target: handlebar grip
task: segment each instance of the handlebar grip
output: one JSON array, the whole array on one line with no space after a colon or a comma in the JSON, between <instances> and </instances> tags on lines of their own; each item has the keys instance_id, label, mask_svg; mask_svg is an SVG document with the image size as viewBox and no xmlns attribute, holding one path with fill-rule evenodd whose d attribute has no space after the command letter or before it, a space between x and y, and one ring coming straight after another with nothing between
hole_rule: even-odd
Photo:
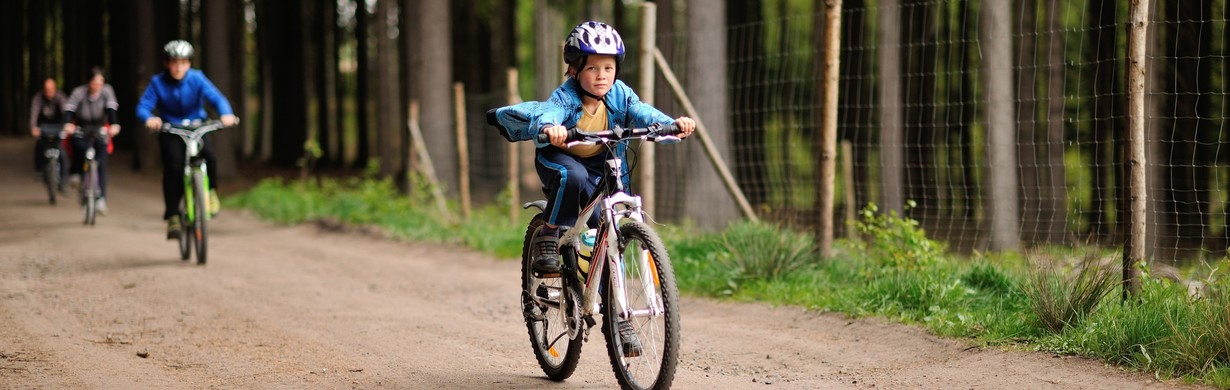
<instances>
[{"instance_id":1,"label":"handlebar grip","mask_svg":"<svg viewBox=\"0 0 1230 390\"><path fill-rule=\"evenodd\" d=\"M568 128L566 137L564 143L575 141L581 138L579 133L576 128ZM540 132L537 136L537 141L541 143L550 144L550 136L545 132Z\"/></svg>"}]
</instances>

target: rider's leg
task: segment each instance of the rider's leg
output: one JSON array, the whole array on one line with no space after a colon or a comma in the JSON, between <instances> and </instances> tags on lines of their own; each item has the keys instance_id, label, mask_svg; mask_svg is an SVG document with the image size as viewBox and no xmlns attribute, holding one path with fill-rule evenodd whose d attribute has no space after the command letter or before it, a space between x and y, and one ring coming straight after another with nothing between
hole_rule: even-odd
<instances>
[{"instance_id":1,"label":"rider's leg","mask_svg":"<svg viewBox=\"0 0 1230 390\"><path fill-rule=\"evenodd\" d=\"M203 146L201 153L207 165L207 173L209 177L209 187L211 190L217 188L218 179L217 168L218 164L212 146L212 139L211 135L205 135L203 141Z\"/></svg>"},{"instance_id":2,"label":"rider's leg","mask_svg":"<svg viewBox=\"0 0 1230 390\"><path fill-rule=\"evenodd\" d=\"M107 193L107 171L108 161L107 144L108 142L104 139L96 139L94 147L96 151L95 158L95 168L98 174L98 184L100 192L100 196L106 197Z\"/></svg>"},{"instance_id":3,"label":"rider's leg","mask_svg":"<svg viewBox=\"0 0 1230 390\"><path fill-rule=\"evenodd\" d=\"M69 144L71 152L78 164L73 164L70 168L70 174L77 175L81 175L83 172L83 166L85 150L87 146L87 143L84 137L75 136L68 139L70 140Z\"/></svg>"},{"instance_id":4,"label":"rider's leg","mask_svg":"<svg viewBox=\"0 0 1230 390\"><path fill-rule=\"evenodd\" d=\"M203 146L202 153L207 165L207 173L209 177L209 185L208 204L210 215L215 217L221 210L221 206L217 191L218 181L219 177L217 173L218 166L215 155L213 152L211 137L210 135L206 135L203 140Z\"/></svg>"},{"instance_id":5,"label":"rider's leg","mask_svg":"<svg viewBox=\"0 0 1230 390\"><path fill-rule=\"evenodd\" d=\"M595 175L592 159L581 159L553 147L539 149L535 161L536 169L544 185L544 191L547 196L547 206L544 212L547 224L533 241L534 257L533 267L540 272L558 272L561 262L557 249L559 236L566 227L575 225L580 204L594 192L599 175ZM600 159L596 166L601 167Z\"/></svg>"},{"instance_id":6,"label":"rider's leg","mask_svg":"<svg viewBox=\"0 0 1230 390\"><path fill-rule=\"evenodd\" d=\"M162 133L159 137L160 153L163 170L163 190L165 211L164 219L170 219L179 214L179 203L184 194L184 183L183 174L185 145L180 137L172 134Z\"/></svg>"}]
</instances>

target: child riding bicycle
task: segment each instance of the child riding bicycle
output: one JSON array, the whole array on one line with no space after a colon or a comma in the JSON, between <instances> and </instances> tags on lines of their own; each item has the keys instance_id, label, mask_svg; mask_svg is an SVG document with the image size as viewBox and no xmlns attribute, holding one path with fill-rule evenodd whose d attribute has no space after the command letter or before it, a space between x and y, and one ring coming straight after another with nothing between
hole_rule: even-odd
<instances>
[{"instance_id":1,"label":"child riding bicycle","mask_svg":"<svg viewBox=\"0 0 1230 390\"><path fill-rule=\"evenodd\" d=\"M560 234L576 225L580 205L592 196L605 169L605 161L612 152L625 159L627 144L622 142L612 151L601 145L577 145L569 147L565 144L568 127L591 132L616 128L644 127L655 124L676 124L680 130L679 138L688 137L695 129L695 122L687 117L671 118L649 104L643 103L631 88L616 78L619 65L625 57L625 45L617 31L605 23L590 21L575 26L566 39L563 54L568 67L567 78L546 102L530 102L494 110L494 119L510 141L535 140L537 148L535 166L548 201L544 213L545 223L531 243L534 270L543 274L560 273L561 261L558 251ZM549 134L550 144L536 142L539 133ZM628 164L624 161L625 183Z\"/></svg>"},{"instance_id":2,"label":"child riding bicycle","mask_svg":"<svg viewBox=\"0 0 1230 390\"><path fill-rule=\"evenodd\" d=\"M185 120L206 119L205 102L210 103L218 113L223 125L228 127L238 122L229 102L212 82L199 70L191 68L191 60L194 50L191 44L182 40L173 40L163 47L166 70L153 76L137 106L137 115L150 131L159 131L164 121L170 123L179 123ZM162 133L159 137L160 152L163 169L164 218L167 222L167 240L179 238L181 226L178 218L180 202L184 195L182 170L185 159L185 143L180 137L172 134ZM221 208L216 189L219 176L216 171L217 164L212 149L210 138L206 136L201 153L206 160L209 178L209 214L217 214Z\"/></svg>"}]
</instances>

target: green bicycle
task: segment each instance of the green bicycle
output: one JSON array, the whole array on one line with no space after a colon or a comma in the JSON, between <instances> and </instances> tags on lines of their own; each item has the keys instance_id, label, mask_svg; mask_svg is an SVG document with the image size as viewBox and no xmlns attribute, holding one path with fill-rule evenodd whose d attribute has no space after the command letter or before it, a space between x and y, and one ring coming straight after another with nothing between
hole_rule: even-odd
<instances>
[{"instance_id":1,"label":"green bicycle","mask_svg":"<svg viewBox=\"0 0 1230 390\"><path fill-rule=\"evenodd\" d=\"M187 261L191 257L191 253L194 248L198 264L203 265L207 262L207 245L208 241L207 226L210 217L208 202L209 180L204 156L199 153L204 146L204 134L225 128L220 121L205 121L195 120L177 125L165 123L160 131L180 136L186 145L184 175L184 195L180 205L179 219L181 230L178 238L181 260Z\"/></svg>"}]
</instances>

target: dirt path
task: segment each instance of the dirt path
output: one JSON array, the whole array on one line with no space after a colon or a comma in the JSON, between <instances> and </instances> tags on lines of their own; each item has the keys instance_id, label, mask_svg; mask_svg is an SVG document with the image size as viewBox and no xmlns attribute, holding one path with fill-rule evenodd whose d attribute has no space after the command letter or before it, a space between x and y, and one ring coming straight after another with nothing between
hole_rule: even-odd
<instances>
[{"instance_id":1,"label":"dirt path","mask_svg":"<svg viewBox=\"0 0 1230 390\"><path fill-rule=\"evenodd\" d=\"M82 227L80 210L67 202L49 207L29 167L29 141L1 139L0 144L0 270L0 388L320 388L435 389L612 388L616 385L599 341L586 346L579 371L563 384L545 380L531 353L518 308L517 264L454 247L392 242L354 234L327 233L310 226L280 227L228 209L211 227L210 264L202 267L179 261L175 243L164 241L159 186L154 180L116 168L112 180L111 215L99 218L97 227ZM676 389L831 389L854 388L998 389L1077 388L1190 388L1076 358L972 348L960 342L940 339L915 328L786 308L685 299L683 303L683 340Z\"/></svg>"}]
</instances>

